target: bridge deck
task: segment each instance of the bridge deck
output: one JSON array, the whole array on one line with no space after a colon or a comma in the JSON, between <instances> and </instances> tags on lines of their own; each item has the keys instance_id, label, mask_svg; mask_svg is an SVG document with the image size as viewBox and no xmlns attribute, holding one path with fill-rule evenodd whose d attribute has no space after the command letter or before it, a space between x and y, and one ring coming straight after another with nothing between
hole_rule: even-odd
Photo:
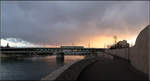
<instances>
[{"instance_id":1,"label":"bridge deck","mask_svg":"<svg viewBox=\"0 0 150 81\"><path fill-rule=\"evenodd\" d=\"M142 73L134 69L128 62L121 60L114 60L102 58L100 58L97 62L89 66L84 70L81 73L78 78L78 80L148 80L148 77Z\"/></svg>"}]
</instances>

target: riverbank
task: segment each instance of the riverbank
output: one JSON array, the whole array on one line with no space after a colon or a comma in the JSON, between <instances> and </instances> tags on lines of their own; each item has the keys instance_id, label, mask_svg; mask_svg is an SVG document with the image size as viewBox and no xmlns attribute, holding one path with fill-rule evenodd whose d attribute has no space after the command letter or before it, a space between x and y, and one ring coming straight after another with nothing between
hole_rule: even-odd
<instances>
[{"instance_id":1,"label":"riverbank","mask_svg":"<svg viewBox=\"0 0 150 81\"><path fill-rule=\"evenodd\" d=\"M93 58L88 58L76 61L72 63L68 64L57 70L47 76L41 79L44 80L53 80L51 81L57 80L55 81L60 80L76 80L78 77L81 71L89 65L97 61L97 58L96 60L93 56Z\"/></svg>"}]
</instances>

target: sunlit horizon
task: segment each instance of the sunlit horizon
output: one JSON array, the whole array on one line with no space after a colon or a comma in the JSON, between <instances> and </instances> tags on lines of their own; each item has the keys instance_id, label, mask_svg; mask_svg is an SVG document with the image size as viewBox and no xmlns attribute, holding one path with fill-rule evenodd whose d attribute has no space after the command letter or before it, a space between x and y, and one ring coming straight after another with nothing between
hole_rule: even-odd
<instances>
[{"instance_id":1,"label":"sunlit horizon","mask_svg":"<svg viewBox=\"0 0 150 81\"><path fill-rule=\"evenodd\" d=\"M19 39L13 38L9 38L1 39L1 46L6 47L9 42L10 47L42 47L51 48L56 47L58 48L62 46L84 46L86 48L107 48L107 45L113 45L114 43L114 41L113 36L108 36L110 37L106 36L102 36L98 37L96 37L92 38L94 39L90 38L88 40L80 42L79 43L73 42L70 44L56 43L56 45L44 44L35 44ZM117 42L119 41L126 40L127 40L127 41L130 45L131 47L131 45L134 46L136 41L137 35L136 36L130 37L118 37ZM139 31L141 31L140 29ZM18 41L19 40L21 41Z\"/></svg>"}]
</instances>

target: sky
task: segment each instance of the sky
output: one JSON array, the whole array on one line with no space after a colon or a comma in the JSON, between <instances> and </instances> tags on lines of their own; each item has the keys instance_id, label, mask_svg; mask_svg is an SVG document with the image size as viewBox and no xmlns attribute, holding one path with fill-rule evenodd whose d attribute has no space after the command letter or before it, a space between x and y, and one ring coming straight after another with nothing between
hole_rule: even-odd
<instances>
[{"instance_id":1,"label":"sky","mask_svg":"<svg viewBox=\"0 0 150 81\"><path fill-rule=\"evenodd\" d=\"M2 1L1 6L1 46L6 46L8 42L10 46L15 47L36 47L40 46L45 47L57 47L61 45L72 45L88 47L97 48L103 48L114 43L114 41L113 36L117 36L117 41L123 40L127 40L130 44L134 44L136 39L136 38L141 30L149 24L149 19L148 21L149 16L148 1Z\"/></svg>"}]
</instances>

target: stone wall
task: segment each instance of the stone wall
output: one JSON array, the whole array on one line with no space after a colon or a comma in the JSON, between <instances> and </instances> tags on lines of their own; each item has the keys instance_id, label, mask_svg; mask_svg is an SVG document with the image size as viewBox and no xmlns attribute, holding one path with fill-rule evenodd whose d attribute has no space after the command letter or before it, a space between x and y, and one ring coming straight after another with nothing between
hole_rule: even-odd
<instances>
[{"instance_id":1,"label":"stone wall","mask_svg":"<svg viewBox=\"0 0 150 81\"><path fill-rule=\"evenodd\" d=\"M132 65L137 69L145 73L146 74L148 74L148 67L149 63L148 65L149 50L150 40L149 41L150 35L149 36L150 30L150 25L148 25L145 29L141 31L136 40L135 46L134 46L130 48L122 49L106 50L105 52L118 56L122 57L126 59L129 59Z\"/></svg>"},{"instance_id":2,"label":"stone wall","mask_svg":"<svg viewBox=\"0 0 150 81\"><path fill-rule=\"evenodd\" d=\"M140 32L139 36L138 36L134 47L130 48L130 49L129 53L131 62L134 67L135 67L139 70L144 72L144 73L148 74L148 59L149 55L148 51L149 53L149 49L148 45L150 44L149 37L149 33L150 25L148 28L148 26L141 32Z\"/></svg>"},{"instance_id":3,"label":"stone wall","mask_svg":"<svg viewBox=\"0 0 150 81\"><path fill-rule=\"evenodd\" d=\"M129 49L127 48L123 48L125 49L111 49L104 51L107 53L121 57L125 59L129 59L128 52L129 54Z\"/></svg>"}]
</instances>

